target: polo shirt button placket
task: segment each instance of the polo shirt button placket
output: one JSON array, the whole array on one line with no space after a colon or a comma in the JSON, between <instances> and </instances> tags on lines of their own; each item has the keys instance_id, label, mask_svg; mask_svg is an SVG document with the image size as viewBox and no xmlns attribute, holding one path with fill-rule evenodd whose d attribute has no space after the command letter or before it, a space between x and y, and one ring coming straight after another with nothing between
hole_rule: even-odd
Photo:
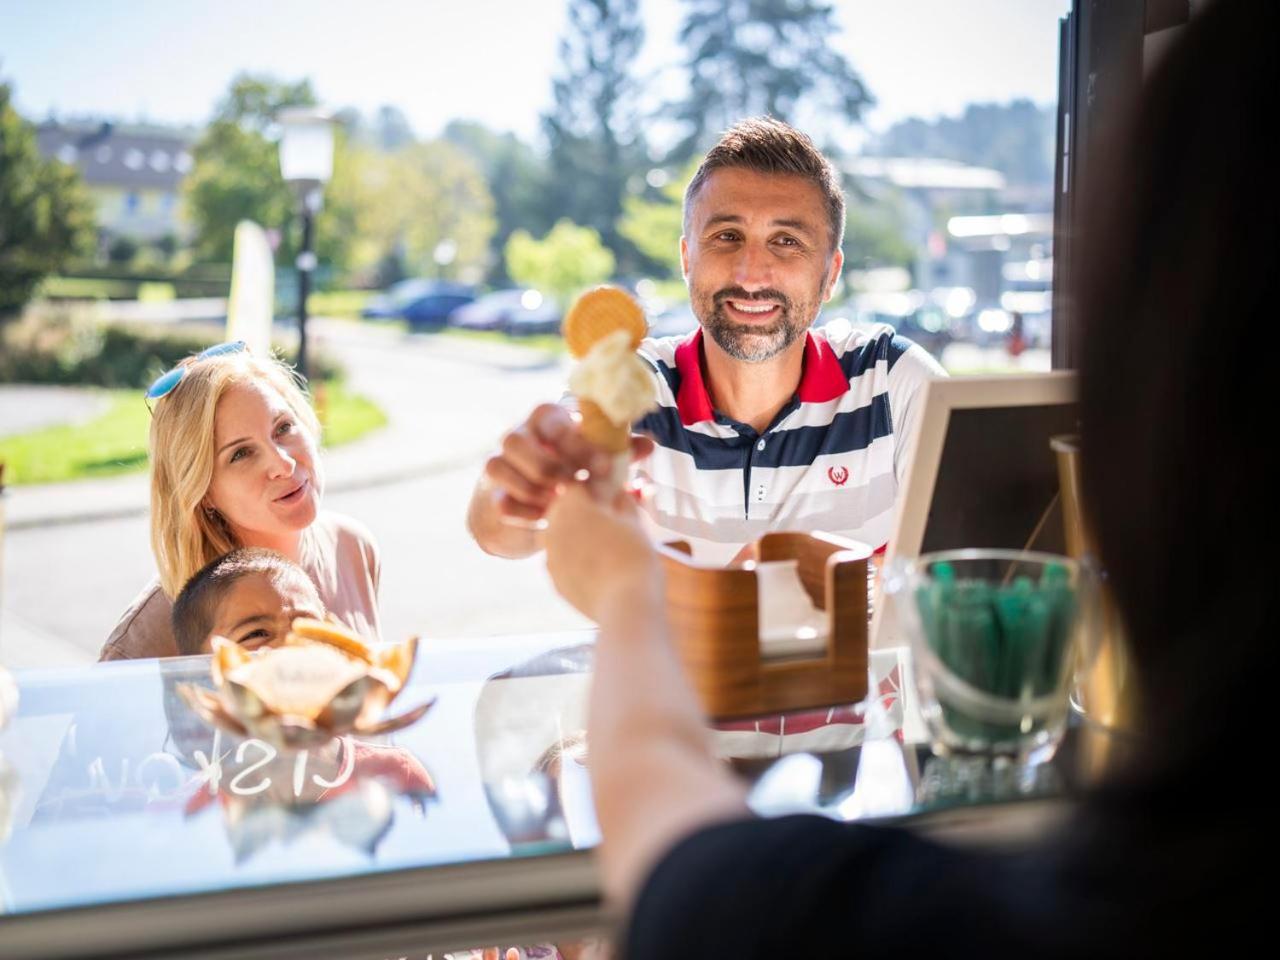
<instances>
[{"instance_id":1,"label":"polo shirt button placket","mask_svg":"<svg viewBox=\"0 0 1280 960\"><path fill-rule=\"evenodd\" d=\"M754 501L757 503L762 503L766 495L766 488L765 484L757 483L754 490ZM755 451L762 452L766 449L767 441L765 437L761 435L755 444ZM750 501L747 506L747 517L751 516Z\"/></svg>"}]
</instances>

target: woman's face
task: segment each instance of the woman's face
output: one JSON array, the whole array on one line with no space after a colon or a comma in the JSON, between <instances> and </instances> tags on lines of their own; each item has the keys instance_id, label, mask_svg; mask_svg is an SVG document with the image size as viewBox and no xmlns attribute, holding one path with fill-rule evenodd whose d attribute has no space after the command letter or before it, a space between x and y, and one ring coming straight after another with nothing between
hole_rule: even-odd
<instances>
[{"instance_id":1,"label":"woman's face","mask_svg":"<svg viewBox=\"0 0 1280 960\"><path fill-rule=\"evenodd\" d=\"M268 384L249 382L230 387L219 400L215 413L215 456L212 480L204 501L222 514L242 545L271 546L273 539L295 533L309 526L316 517L319 499L316 471L316 452L313 440L297 420L281 395Z\"/></svg>"}]
</instances>

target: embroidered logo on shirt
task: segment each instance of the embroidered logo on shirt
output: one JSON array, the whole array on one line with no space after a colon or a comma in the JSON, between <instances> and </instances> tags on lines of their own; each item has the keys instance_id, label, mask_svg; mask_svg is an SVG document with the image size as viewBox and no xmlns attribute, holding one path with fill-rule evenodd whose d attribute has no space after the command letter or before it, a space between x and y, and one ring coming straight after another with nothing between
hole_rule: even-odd
<instances>
[{"instance_id":1,"label":"embroidered logo on shirt","mask_svg":"<svg viewBox=\"0 0 1280 960\"><path fill-rule=\"evenodd\" d=\"M842 466L828 468L828 476L832 483L838 486L842 486L847 482L849 475L848 469Z\"/></svg>"}]
</instances>

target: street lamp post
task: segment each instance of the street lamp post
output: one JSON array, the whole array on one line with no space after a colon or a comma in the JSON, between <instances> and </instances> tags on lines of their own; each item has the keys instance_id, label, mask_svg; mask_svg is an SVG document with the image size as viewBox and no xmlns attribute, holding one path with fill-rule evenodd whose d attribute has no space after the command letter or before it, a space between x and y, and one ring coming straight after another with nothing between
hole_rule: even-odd
<instances>
[{"instance_id":1,"label":"street lamp post","mask_svg":"<svg viewBox=\"0 0 1280 960\"><path fill-rule=\"evenodd\" d=\"M300 373L305 377L309 374L307 343L307 303L311 286L311 275L318 263L313 248L314 217L322 207L323 187L332 175L333 157L333 126L329 113L312 108L289 108L276 115L282 131L279 149L282 177L293 189L298 199L302 225L302 245L296 260L299 280L298 324L299 338L297 365Z\"/></svg>"}]
</instances>

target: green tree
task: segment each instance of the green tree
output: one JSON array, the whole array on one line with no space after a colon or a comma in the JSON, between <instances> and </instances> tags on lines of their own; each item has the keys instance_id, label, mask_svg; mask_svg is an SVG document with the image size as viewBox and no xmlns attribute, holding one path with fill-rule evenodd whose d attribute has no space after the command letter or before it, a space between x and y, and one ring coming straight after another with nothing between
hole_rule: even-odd
<instances>
[{"instance_id":1,"label":"green tree","mask_svg":"<svg viewBox=\"0 0 1280 960\"><path fill-rule=\"evenodd\" d=\"M345 128L340 125L335 131L334 144L333 171L330 181L325 187L323 205L315 220L315 249L319 260L330 266L335 273L342 274L356 266L360 219L358 190L353 187L366 173L363 150L351 144Z\"/></svg>"},{"instance_id":2,"label":"green tree","mask_svg":"<svg viewBox=\"0 0 1280 960\"><path fill-rule=\"evenodd\" d=\"M687 132L673 153L685 158L706 147L718 132L745 116L768 114L806 128L811 135L820 134L833 120L855 125L873 100L863 81L845 56L830 44L838 30L831 5L817 0L685 0L686 13L678 37L685 50L689 81L687 98L671 106L671 114Z\"/></svg>"},{"instance_id":3,"label":"green tree","mask_svg":"<svg viewBox=\"0 0 1280 960\"><path fill-rule=\"evenodd\" d=\"M242 220L252 220L268 228L280 228L291 221L295 204L294 198L280 175L276 146L255 131L244 129L233 123L219 121L210 125L193 150L194 166L183 186L196 233L196 252L201 259L218 262L230 262L233 252L235 227Z\"/></svg>"},{"instance_id":4,"label":"green tree","mask_svg":"<svg viewBox=\"0 0 1280 960\"><path fill-rule=\"evenodd\" d=\"M915 260L916 252L909 238L905 215L900 201L895 198L878 200L859 200L851 198L846 214L846 229L843 246L846 270L859 270L875 267L892 266L911 267Z\"/></svg>"},{"instance_id":5,"label":"green tree","mask_svg":"<svg viewBox=\"0 0 1280 960\"><path fill-rule=\"evenodd\" d=\"M316 100L309 81L281 82L266 75L239 74L215 109L214 117L194 149L194 167L184 186L196 231L197 255L208 261L227 262L233 257L235 225L246 219L282 232L276 262L291 264L301 238L296 228L298 200L280 173L278 144L270 138L279 112L288 107L315 106ZM352 264L358 214L350 181L360 178L361 166L357 148L351 146L351 116L349 112L339 119L334 141L334 174L325 189L323 208L316 220L315 249L321 262L341 273Z\"/></svg>"},{"instance_id":6,"label":"green tree","mask_svg":"<svg viewBox=\"0 0 1280 960\"><path fill-rule=\"evenodd\" d=\"M607 247L628 267L634 266L634 251L616 229L629 180L649 165L640 131L638 102L639 82L631 71L645 38L637 0L568 0L568 30L560 44L561 73L553 80L553 109L542 118L549 148L548 163L552 175L545 196L550 211L597 230Z\"/></svg>"},{"instance_id":7,"label":"green tree","mask_svg":"<svg viewBox=\"0 0 1280 960\"><path fill-rule=\"evenodd\" d=\"M674 278L681 276L679 241L683 233L683 194L697 167L697 161L690 163L679 177L671 180L661 188L656 199L639 196L628 196L624 202L624 211L618 225L619 232L650 260L664 268L669 277Z\"/></svg>"},{"instance_id":8,"label":"green tree","mask_svg":"<svg viewBox=\"0 0 1280 960\"><path fill-rule=\"evenodd\" d=\"M132 237L121 235L112 240L107 249L107 259L111 264L128 265L136 257L140 249L140 243Z\"/></svg>"},{"instance_id":9,"label":"green tree","mask_svg":"<svg viewBox=\"0 0 1280 960\"><path fill-rule=\"evenodd\" d=\"M93 205L76 168L55 160L45 160L39 155L33 128L18 115L12 104L10 86L0 82L0 317L18 311L30 298L40 280L61 269L73 257L91 251L95 234Z\"/></svg>"},{"instance_id":10,"label":"green tree","mask_svg":"<svg viewBox=\"0 0 1280 960\"><path fill-rule=\"evenodd\" d=\"M933 121L911 118L896 123L877 139L868 152L888 156L945 158L1001 171L1010 183L1022 185L1050 185L1053 177L1053 162L1055 113L1052 108L1039 108L1029 100L1019 99L1006 104L987 103L969 104L960 117L943 117Z\"/></svg>"},{"instance_id":11,"label":"green tree","mask_svg":"<svg viewBox=\"0 0 1280 960\"><path fill-rule=\"evenodd\" d=\"M218 103L213 119L194 148L194 167L183 186L196 230L197 253L206 260L226 262L232 258L235 226L242 220L250 219L268 228L280 228L292 221L297 202L280 174L277 145L266 137L278 112L286 107L315 105L316 101L309 82L283 83L266 76L242 74L234 78L226 96ZM296 248L287 232L278 255L287 262Z\"/></svg>"},{"instance_id":12,"label":"green tree","mask_svg":"<svg viewBox=\"0 0 1280 960\"><path fill-rule=\"evenodd\" d=\"M213 122L230 122L249 130L264 134L271 129L280 110L290 107L310 107L318 104L308 78L292 83L277 80L271 76L242 73L234 77L227 93L216 106Z\"/></svg>"},{"instance_id":13,"label":"green tree","mask_svg":"<svg viewBox=\"0 0 1280 960\"><path fill-rule=\"evenodd\" d=\"M505 249L508 273L518 284L536 288L551 295L563 306L584 289L603 283L613 275L616 261L611 251L604 246L597 231L562 218L541 241L536 239L524 230L516 230L509 239Z\"/></svg>"},{"instance_id":14,"label":"green tree","mask_svg":"<svg viewBox=\"0 0 1280 960\"><path fill-rule=\"evenodd\" d=\"M463 150L445 141L428 141L388 154L368 148L350 148L340 167L336 165L332 185L334 226L340 220L350 235L351 267L373 271L391 255L408 273L477 280L489 257L489 242L495 228L493 201L481 172Z\"/></svg>"},{"instance_id":15,"label":"green tree","mask_svg":"<svg viewBox=\"0 0 1280 960\"><path fill-rule=\"evenodd\" d=\"M475 121L453 120L444 128L443 139L463 150L479 168L493 196L496 228L490 242L490 263L487 280L494 285L510 284L503 254L508 238L516 229L523 229L534 235L544 234L553 223L545 200L549 184L547 162L513 133L498 133Z\"/></svg>"}]
</instances>

